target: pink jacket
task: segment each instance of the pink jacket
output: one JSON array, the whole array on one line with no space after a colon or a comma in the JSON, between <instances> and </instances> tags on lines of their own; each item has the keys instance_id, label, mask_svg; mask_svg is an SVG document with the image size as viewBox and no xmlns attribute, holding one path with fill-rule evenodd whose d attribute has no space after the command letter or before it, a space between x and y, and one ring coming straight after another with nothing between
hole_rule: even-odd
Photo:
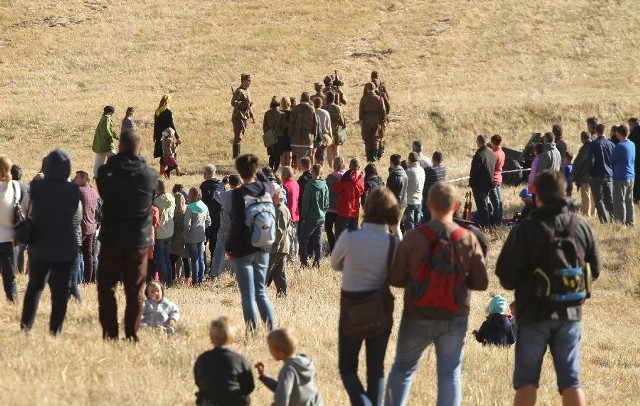
<instances>
[{"instance_id":1,"label":"pink jacket","mask_svg":"<svg viewBox=\"0 0 640 406\"><path fill-rule=\"evenodd\" d=\"M291 221L295 223L299 221L300 214L299 209L299 201L300 191L299 186L297 182L294 178L295 177L291 177L283 182L282 186L286 192L287 200L287 207L291 214Z\"/></svg>"}]
</instances>

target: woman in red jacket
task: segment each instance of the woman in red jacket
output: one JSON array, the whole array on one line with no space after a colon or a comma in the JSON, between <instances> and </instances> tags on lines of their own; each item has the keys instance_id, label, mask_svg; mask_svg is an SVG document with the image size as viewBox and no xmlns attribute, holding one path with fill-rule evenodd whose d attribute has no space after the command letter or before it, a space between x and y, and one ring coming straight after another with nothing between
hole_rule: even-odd
<instances>
[{"instance_id":1,"label":"woman in red jacket","mask_svg":"<svg viewBox=\"0 0 640 406\"><path fill-rule=\"evenodd\" d=\"M349 170L345 172L340 181L333 185L333 190L338 196L336 230L336 240L340 234L344 229L357 229L359 216L360 203L360 199L364 192L364 187L363 174L360 170L360 161L356 158L352 158L349 165Z\"/></svg>"}]
</instances>

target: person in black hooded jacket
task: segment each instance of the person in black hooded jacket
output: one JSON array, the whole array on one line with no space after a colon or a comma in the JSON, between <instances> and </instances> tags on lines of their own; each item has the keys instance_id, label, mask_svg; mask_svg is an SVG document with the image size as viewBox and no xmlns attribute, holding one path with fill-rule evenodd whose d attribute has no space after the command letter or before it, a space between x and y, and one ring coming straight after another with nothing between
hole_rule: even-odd
<instances>
[{"instance_id":1,"label":"person in black hooded jacket","mask_svg":"<svg viewBox=\"0 0 640 406\"><path fill-rule=\"evenodd\" d=\"M496 161L496 155L486 144L486 138L482 135L478 135L476 140L478 148L473 157L471 164L469 184L472 190L476 206L478 211L479 223L480 226L487 226L490 221L489 212L487 202L489 191L494 188L493 177Z\"/></svg>"},{"instance_id":2,"label":"person in black hooded jacket","mask_svg":"<svg viewBox=\"0 0 640 406\"><path fill-rule=\"evenodd\" d=\"M30 189L31 207L30 214L33 224L33 239L29 245L28 252L30 265L28 286L25 295L21 320L21 328L28 331L32 328L40 297L47 281L51 291L51 301L50 334L55 335L60 334L66 314L71 278L80 243L80 226L82 215L82 207L80 203L80 193L77 185L69 180L71 169L71 161L67 154L60 150L53 150L43 161L44 179L32 182Z\"/></svg>"},{"instance_id":3,"label":"person in black hooded jacket","mask_svg":"<svg viewBox=\"0 0 640 406\"><path fill-rule=\"evenodd\" d=\"M144 285L147 269L148 249L154 242L151 236L151 208L158 179L157 173L148 167L144 158L139 155L141 142L140 134L134 130L127 130L121 134L119 144L119 153L113 156L98 170L97 187L103 201L102 212L103 218L99 239L101 243L99 258L98 289L99 317L105 339L118 339L117 307L115 293L118 282L122 280L125 290L126 304L124 325L126 338L136 341L143 308L144 294Z\"/></svg>"}]
</instances>

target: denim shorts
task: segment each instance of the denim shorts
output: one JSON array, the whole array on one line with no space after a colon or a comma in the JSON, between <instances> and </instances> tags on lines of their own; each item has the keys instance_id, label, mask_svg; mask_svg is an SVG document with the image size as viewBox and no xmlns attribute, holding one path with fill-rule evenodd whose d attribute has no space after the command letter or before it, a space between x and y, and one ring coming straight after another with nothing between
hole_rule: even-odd
<instances>
[{"instance_id":1,"label":"denim shorts","mask_svg":"<svg viewBox=\"0 0 640 406\"><path fill-rule=\"evenodd\" d=\"M542 362L548 345L552 356L557 378L557 385L560 392L567 388L577 388L581 387L579 379L579 365L581 334L581 323L576 321L556 320L549 320L530 324L518 326L518 336L516 344L515 365L513 384L515 389L527 385L539 385Z\"/></svg>"}]
</instances>

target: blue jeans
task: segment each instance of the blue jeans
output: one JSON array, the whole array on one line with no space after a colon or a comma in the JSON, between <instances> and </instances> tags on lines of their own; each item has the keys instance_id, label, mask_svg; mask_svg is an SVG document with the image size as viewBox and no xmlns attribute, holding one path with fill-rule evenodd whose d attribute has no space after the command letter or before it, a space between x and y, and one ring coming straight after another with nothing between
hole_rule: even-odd
<instances>
[{"instance_id":1,"label":"blue jeans","mask_svg":"<svg viewBox=\"0 0 640 406\"><path fill-rule=\"evenodd\" d=\"M274 326L274 317L272 308L269 300L266 294L266 288L265 283L267 270L269 262L269 254L263 251L259 251L239 258L233 258L233 267L238 283L241 295L242 307L244 319L247 326L248 330L256 330L258 323L256 305L261 317L262 322L267 324L267 329L272 330Z\"/></svg>"},{"instance_id":2,"label":"blue jeans","mask_svg":"<svg viewBox=\"0 0 640 406\"><path fill-rule=\"evenodd\" d=\"M299 240L299 252L301 265L307 267L308 263L309 250L314 254L313 266L319 267L319 263L322 256L322 242L321 240L323 227L324 223L316 224L300 223Z\"/></svg>"},{"instance_id":3,"label":"blue jeans","mask_svg":"<svg viewBox=\"0 0 640 406\"><path fill-rule=\"evenodd\" d=\"M226 242L228 238L229 233L225 232L219 231L217 237L217 242L213 253L212 264L209 274L212 278L221 275L224 261L225 249Z\"/></svg>"},{"instance_id":4,"label":"blue jeans","mask_svg":"<svg viewBox=\"0 0 640 406\"><path fill-rule=\"evenodd\" d=\"M78 255L74 261L73 268L71 275L69 297L73 296L79 303L82 303L82 300L80 292L78 288L78 284L82 282L84 275L84 258L80 249Z\"/></svg>"},{"instance_id":5,"label":"blue jeans","mask_svg":"<svg viewBox=\"0 0 640 406\"><path fill-rule=\"evenodd\" d=\"M613 213L613 197L612 182L611 178L597 177L592 177L590 181L591 190L598 217L601 223L606 223L610 221L610 217Z\"/></svg>"},{"instance_id":6,"label":"blue jeans","mask_svg":"<svg viewBox=\"0 0 640 406\"><path fill-rule=\"evenodd\" d=\"M581 328L581 323L576 321L556 320L548 320L531 324L520 325L516 342L515 359L515 367L513 383L515 389L527 385L538 385L544 355L548 345L551 352L557 377L557 386L560 391L569 388L577 388L581 386L579 381Z\"/></svg>"},{"instance_id":7,"label":"blue jeans","mask_svg":"<svg viewBox=\"0 0 640 406\"><path fill-rule=\"evenodd\" d=\"M501 185L496 185L488 192L488 197L491 203L493 211L491 218L490 223L494 225L499 225L502 221L503 212L503 208L501 192Z\"/></svg>"},{"instance_id":8,"label":"blue jeans","mask_svg":"<svg viewBox=\"0 0 640 406\"><path fill-rule=\"evenodd\" d=\"M490 224L490 218L489 211L487 203L487 199L490 191L472 189L473 194L478 216L478 221L480 226L486 226Z\"/></svg>"},{"instance_id":9,"label":"blue jeans","mask_svg":"<svg viewBox=\"0 0 640 406\"><path fill-rule=\"evenodd\" d=\"M414 320L403 318L400 325L397 346L396 356L388 380L385 401L385 406L402 406L407 404L409 392L418 363L425 349L433 342L436 354L438 386L437 406L461 405L461 369L463 354L463 346L468 324L468 316L458 316L452 320L447 321L433 320Z\"/></svg>"},{"instance_id":10,"label":"blue jeans","mask_svg":"<svg viewBox=\"0 0 640 406\"><path fill-rule=\"evenodd\" d=\"M349 396L351 405L362 406L381 405L384 392L384 360L389 339L390 334L390 330L376 337L364 340L349 337L342 333L342 329L339 328L339 341L338 345L339 357L339 370L343 384ZM366 344L366 363L367 389L365 390L358 376L359 355L363 342Z\"/></svg>"},{"instance_id":11,"label":"blue jeans","mask_svg":"<svg viewBox=\"0 0 640 406\"><path fill-rule=\"evenodd\" d=\"M408 204L404 212L403 218L404 228L404 233L419 226L422 222L423 213L422 212L422 204Z\"/></svg>"},{"instance_id":12,"label":"blue jeans","mask_svg":"<svg viewBox=\"0 0 640 406\"><path fill-rule=\"evenodd\" d=\"M0 245L0 269L2 276L4 289L7 299L11 302L16 302L18 294L17 287L15 280L14 246L12 242L2 242Z\"/></svg>"},{"instance_id":13,"label":"blue jeans","mask_svg":"<svg viewBox=\"0 0 640 406\"><path fill-rule=\"evenodd\" d=\"M172 281L171 278L172 268L171 266L170 255L172 239L171 237L163 239L155 239L154 256L154 260L156 267L157 272L159 273L160 279L166 286L170 286Z\"/></svg>"},{"instance_id":14,"label":"blue jeans","mask_svg":"<svg viewBox=\"0 0 640 406\"><path fill-rule=\"evenodd\" d=\"M203 282L204 278L205 266L205 252L204 254L205 246L203 241L198 243L186 243L186 248L189 253L191 261L192 273L192 283L195 285Z\"/></svg>"}]
</instances>

